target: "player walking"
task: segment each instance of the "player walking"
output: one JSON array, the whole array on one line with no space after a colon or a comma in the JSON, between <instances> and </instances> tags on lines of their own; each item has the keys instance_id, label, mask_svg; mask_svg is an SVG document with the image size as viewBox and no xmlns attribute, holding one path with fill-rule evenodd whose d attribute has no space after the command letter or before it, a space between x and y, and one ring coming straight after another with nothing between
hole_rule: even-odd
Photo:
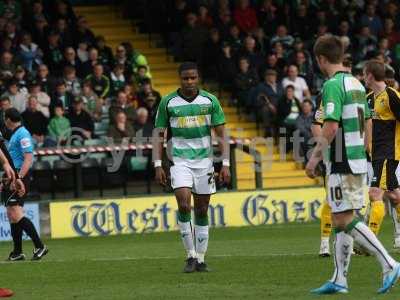
<instances>
[{"instance_id":1,"label":"player walking","mask_svg":"<svg viewBox=\"0 0 400 300\"><path fill-rule=\"evenodd\" d=\"M157 181L163 185L167 184L167 177L161 165L164 133L167 129L167 139L168 143L167 154L172 165L170 169L171 183L178 205L178 223L183 243L187 253L187 259L184 272L190 273L196 271L204 272L208 270L204 257L207 250L209 237L208 218L208 208L211 194L216 192L213 163L213 149L210 129L214 128L216 134L219 138L218 142L223 160L223 164L220 174L220 180L226 183L230 181L229 160L229 145L225 143L225 117L219 102L215 96L198 88L199 78L198 67L193 63L187 62L180 65L179 72L181 83L180 89L163 98L160 103L156 117L155 126L159 130L154 139L159 138L153 153ZM193 229L191 219L191 201L192 193L194 200L195 225Z\"/></svg>"},{"instance_id":2,"label":"player walking","mask_svg":"<svg viewBox=\"0 0 400 300\"><path fill-rule=\"evenodd\" d=\"M376 235L379 231L385 212L383 200L384 194L391 202L393 220L395 227L395 235L394 244L395 248L400 248L400 241L399 222L397 217L400 206L400 189L398 175L396 172L399 164L400 156L399 141L400 143L400 93L385 84L385 65L378 61L372 60L367 62L364 68L364 77L367 87L373 91L367 95L369 106L372 112L372 139L371 156L374 175L369 192L371 203L371 212L369 218L370 227ZM374 211L374 206L379 208Z\"/></svg>"},{"instance_id":3,"label":"player walking","mask_svg":"<svg viewBox=\"0 0 400 300\"><path fill-rule=\"evenodd\" d=\"M331 280L311 292L319 294L348 293L347 275L354 241L376 257L382 267L383 275L383 286L377 291L384 294L391 288L400 276L400 264L393 259L373 233L366 225L355 218L354 211L363 208L365 193L367 166L365 147L365 122L370 116L364 88L360 82L350 74L346 72L342 64L343 60L343 46L339 38L329 35L319 37L314 46L314 51L320 70L330 78L324 83L322 91L322 100L324 111L324 124L322 128L322 136L328 145L328 154L325 158L327 169L327 189L328 199L332 212L332 218L336 233L334 247L334 254L335 270ZM327 145L319 140L306 167L306 174L312 178L316 176L316 167L321 160Z\"/></svg>"},{"instance_id":4,"label":"player walking","mask_svg":"<svg viewBox=\"0 0 400 300\"><path fill-rule=\"evenodd\" d=\"M6 207L11 229L11 233L13 240L14 248L7 259L11 261L24 260L25 256L22 251L22 234L24 230L34 243L34 247L32 260L40 260L48 251L47 247L43 244L32 222L24 216L23 207L26 194L22 195L13 190L9 184L3 182L2 191L2 202ZM27 190L29 186L29 171L33 162L33 152L32 139L30 133L21 124L22 119L20 114L15 108L11 108L5 111L5 124L12 132L8 145L8 150L14 165Z\"/></svg>"}]
</instances>

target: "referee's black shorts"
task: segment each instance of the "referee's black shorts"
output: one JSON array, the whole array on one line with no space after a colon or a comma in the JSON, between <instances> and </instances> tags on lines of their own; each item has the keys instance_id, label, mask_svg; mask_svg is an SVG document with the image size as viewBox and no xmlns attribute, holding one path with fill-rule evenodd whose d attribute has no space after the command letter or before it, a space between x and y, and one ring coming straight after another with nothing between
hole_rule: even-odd
<instances>
[{"instance_id":1,"label":"referee's black shorts","mask_svg":"<svg viewBox=\"0 0 400 300\"><path fill-rule=\"evenodd\" d=\"M384 190L391 191L396 190L399 186L399 181L396 172L399 162L398 160L388 159L384 159L380 160L373 160L372 165L374 174L371 183L371 187L378 187Z\"/></svg>"},{"instance_id":2,"label":"referee's black shorts","mask_svg":"<svg viewBox=\"0 0 400 300\"><path fill-rule=\"evenodd\" d=\"M24 205L25 200L26 196L28 193L30 185L30 176L31 175L27 174L26 175L22 180L25 186L25 193L21 198L17 195L16 191L11 191L10 189L10 185L8 184L3 184L3 189L1 192L1 200L4 206L19 206L23 207Z\"/></svg>"}]
</instances>

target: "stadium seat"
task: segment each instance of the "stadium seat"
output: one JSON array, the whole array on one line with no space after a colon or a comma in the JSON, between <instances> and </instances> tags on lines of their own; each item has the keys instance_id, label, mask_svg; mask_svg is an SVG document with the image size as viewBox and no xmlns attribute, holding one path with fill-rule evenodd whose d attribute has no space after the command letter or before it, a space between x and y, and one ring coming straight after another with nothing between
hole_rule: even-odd
<instances>
[{"instance_id":1,"label":"stadium seat","mask_svg":"<svg viewBox=\"0 0 400 300\"><path fill-rule=\"evenodd\" d=\"M82 170L82 185L83 189L98 189L99 191L100 196L101 198L103 194L103 190L101 182L100 165L97 159L88 157L90 158L85 159L81 164Z\"/></svg>"},{"instance_id":2,"label":"stadium seat","mask_svg":"<svg viewBox=\"0 0 400 300\"><path fill-rule=\"evenodd\" d=\"M40 161L44 162L48 162L49 163L51 168L52 168L55 161L60 160L60 157L57 155L45 155L40 157Z\"/></svg>"},{"instance_id":3,"label":"stadium seat","mask_svg":"<svg viewBox=\"0 0 400 300\"><path fill-rule=\"evenodd\" d=\"M86 146L90 146L105 145L106 143L107 142L103 139L101 138L97 139L92 139L84 140L84 145Z\"/></svg>"},{"instance_id":4,"label":"stadium seat","mask_svg":"<svg viewBox=\"0 0 400 300\"><path fill-rule=\"evenodd\" d=\"M36 191L40 193L45 192L50 192L53 198L54 198L54 178L52 169L51 165L49 161L36 161L33 163L32 170L32 177L31 188Z\"/></svg>"},{"instance_id":5,"label":"stadium seat","mask_svg":"<svg viewBox=\"0 0 400 300\"><path fill-rule=\"evenodd\" d=\"M133 156L129 158L129 172L135 180L140 179L144 180L146 181L147 193L151 193L151 182L152 174L151 169L149 165L150 161L151 161L148 156L144 156L136 157L138 156Z\"/></svg>"},{"instance_id":6,"label":"stadium seat","mask_svg":"<svg viewBox=\"0 0 400 300\"><path fill-rule=\"evenodd\" d=\"M120 167L119 168L116 172L109 172L107 168L113 164L113 159L111 158L103 158L101 162L101 175L102 187L105 188L109 187L111 188L118 187L122 187L124 196L128 195L127 194L127 174L126 161L123 160Z\"/></svg>"},{"instance_id":7,"label":"stadium seat","mask_svg":"<svg viewBox=\"0 0 400 300\"><path fill-rule=\"evenodd\" d=\"M56 191L60 190L64 192L70 190L74 190L75 186L75 182L74 169L72 164L67 162L63 160L56 160L53 167L55 178L55 185Z\"/></svg>"}]
</instances>

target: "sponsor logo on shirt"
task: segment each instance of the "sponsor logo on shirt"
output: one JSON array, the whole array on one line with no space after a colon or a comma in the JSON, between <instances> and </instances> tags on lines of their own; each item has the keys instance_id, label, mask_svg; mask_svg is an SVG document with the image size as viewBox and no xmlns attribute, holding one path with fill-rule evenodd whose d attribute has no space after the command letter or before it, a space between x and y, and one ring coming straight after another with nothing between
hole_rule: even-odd
<instances>
[{"instance_id":1,"label":"sponsor logo on shirt","mask_svg":"<svg viewBox=\"0 0 400 300\"><path fill-rule=\"evenodd\" d=\"M31 142L29 138L25 138L21 139L20 143L22 148L27 148L31 146Z\"/></svg>"}]
</instances>

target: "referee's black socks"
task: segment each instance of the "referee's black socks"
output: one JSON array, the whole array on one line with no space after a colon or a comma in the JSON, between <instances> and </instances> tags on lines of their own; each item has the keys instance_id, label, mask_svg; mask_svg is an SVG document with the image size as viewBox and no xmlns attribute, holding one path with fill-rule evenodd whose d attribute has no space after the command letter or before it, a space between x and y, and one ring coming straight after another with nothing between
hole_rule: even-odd
<instances>
[{"instance_id":1,"label":"referee's black socks","mask_svg":"<svg viewBox=\"0 0 400 300\"><path fill-rule=\"evenodd\" d=\"M30 237L34 244L35 248L43 248L44 246L32 222L27 217L23 217L17 224L19 225L22 230L26 232L26 234Z\"/></svg>"},{"instance_id":2,"label":"referee's black socks","mask_svg":"<svg viewBox=\"0 0 400 300\"><path fill-rule=\"evenodd\" d=\"M17 223L10 223L11 233L13 239L14 247L13 253L16 254L21 254L22 252L22 229L19 222Z\"/></svg>"}]
</instances>

